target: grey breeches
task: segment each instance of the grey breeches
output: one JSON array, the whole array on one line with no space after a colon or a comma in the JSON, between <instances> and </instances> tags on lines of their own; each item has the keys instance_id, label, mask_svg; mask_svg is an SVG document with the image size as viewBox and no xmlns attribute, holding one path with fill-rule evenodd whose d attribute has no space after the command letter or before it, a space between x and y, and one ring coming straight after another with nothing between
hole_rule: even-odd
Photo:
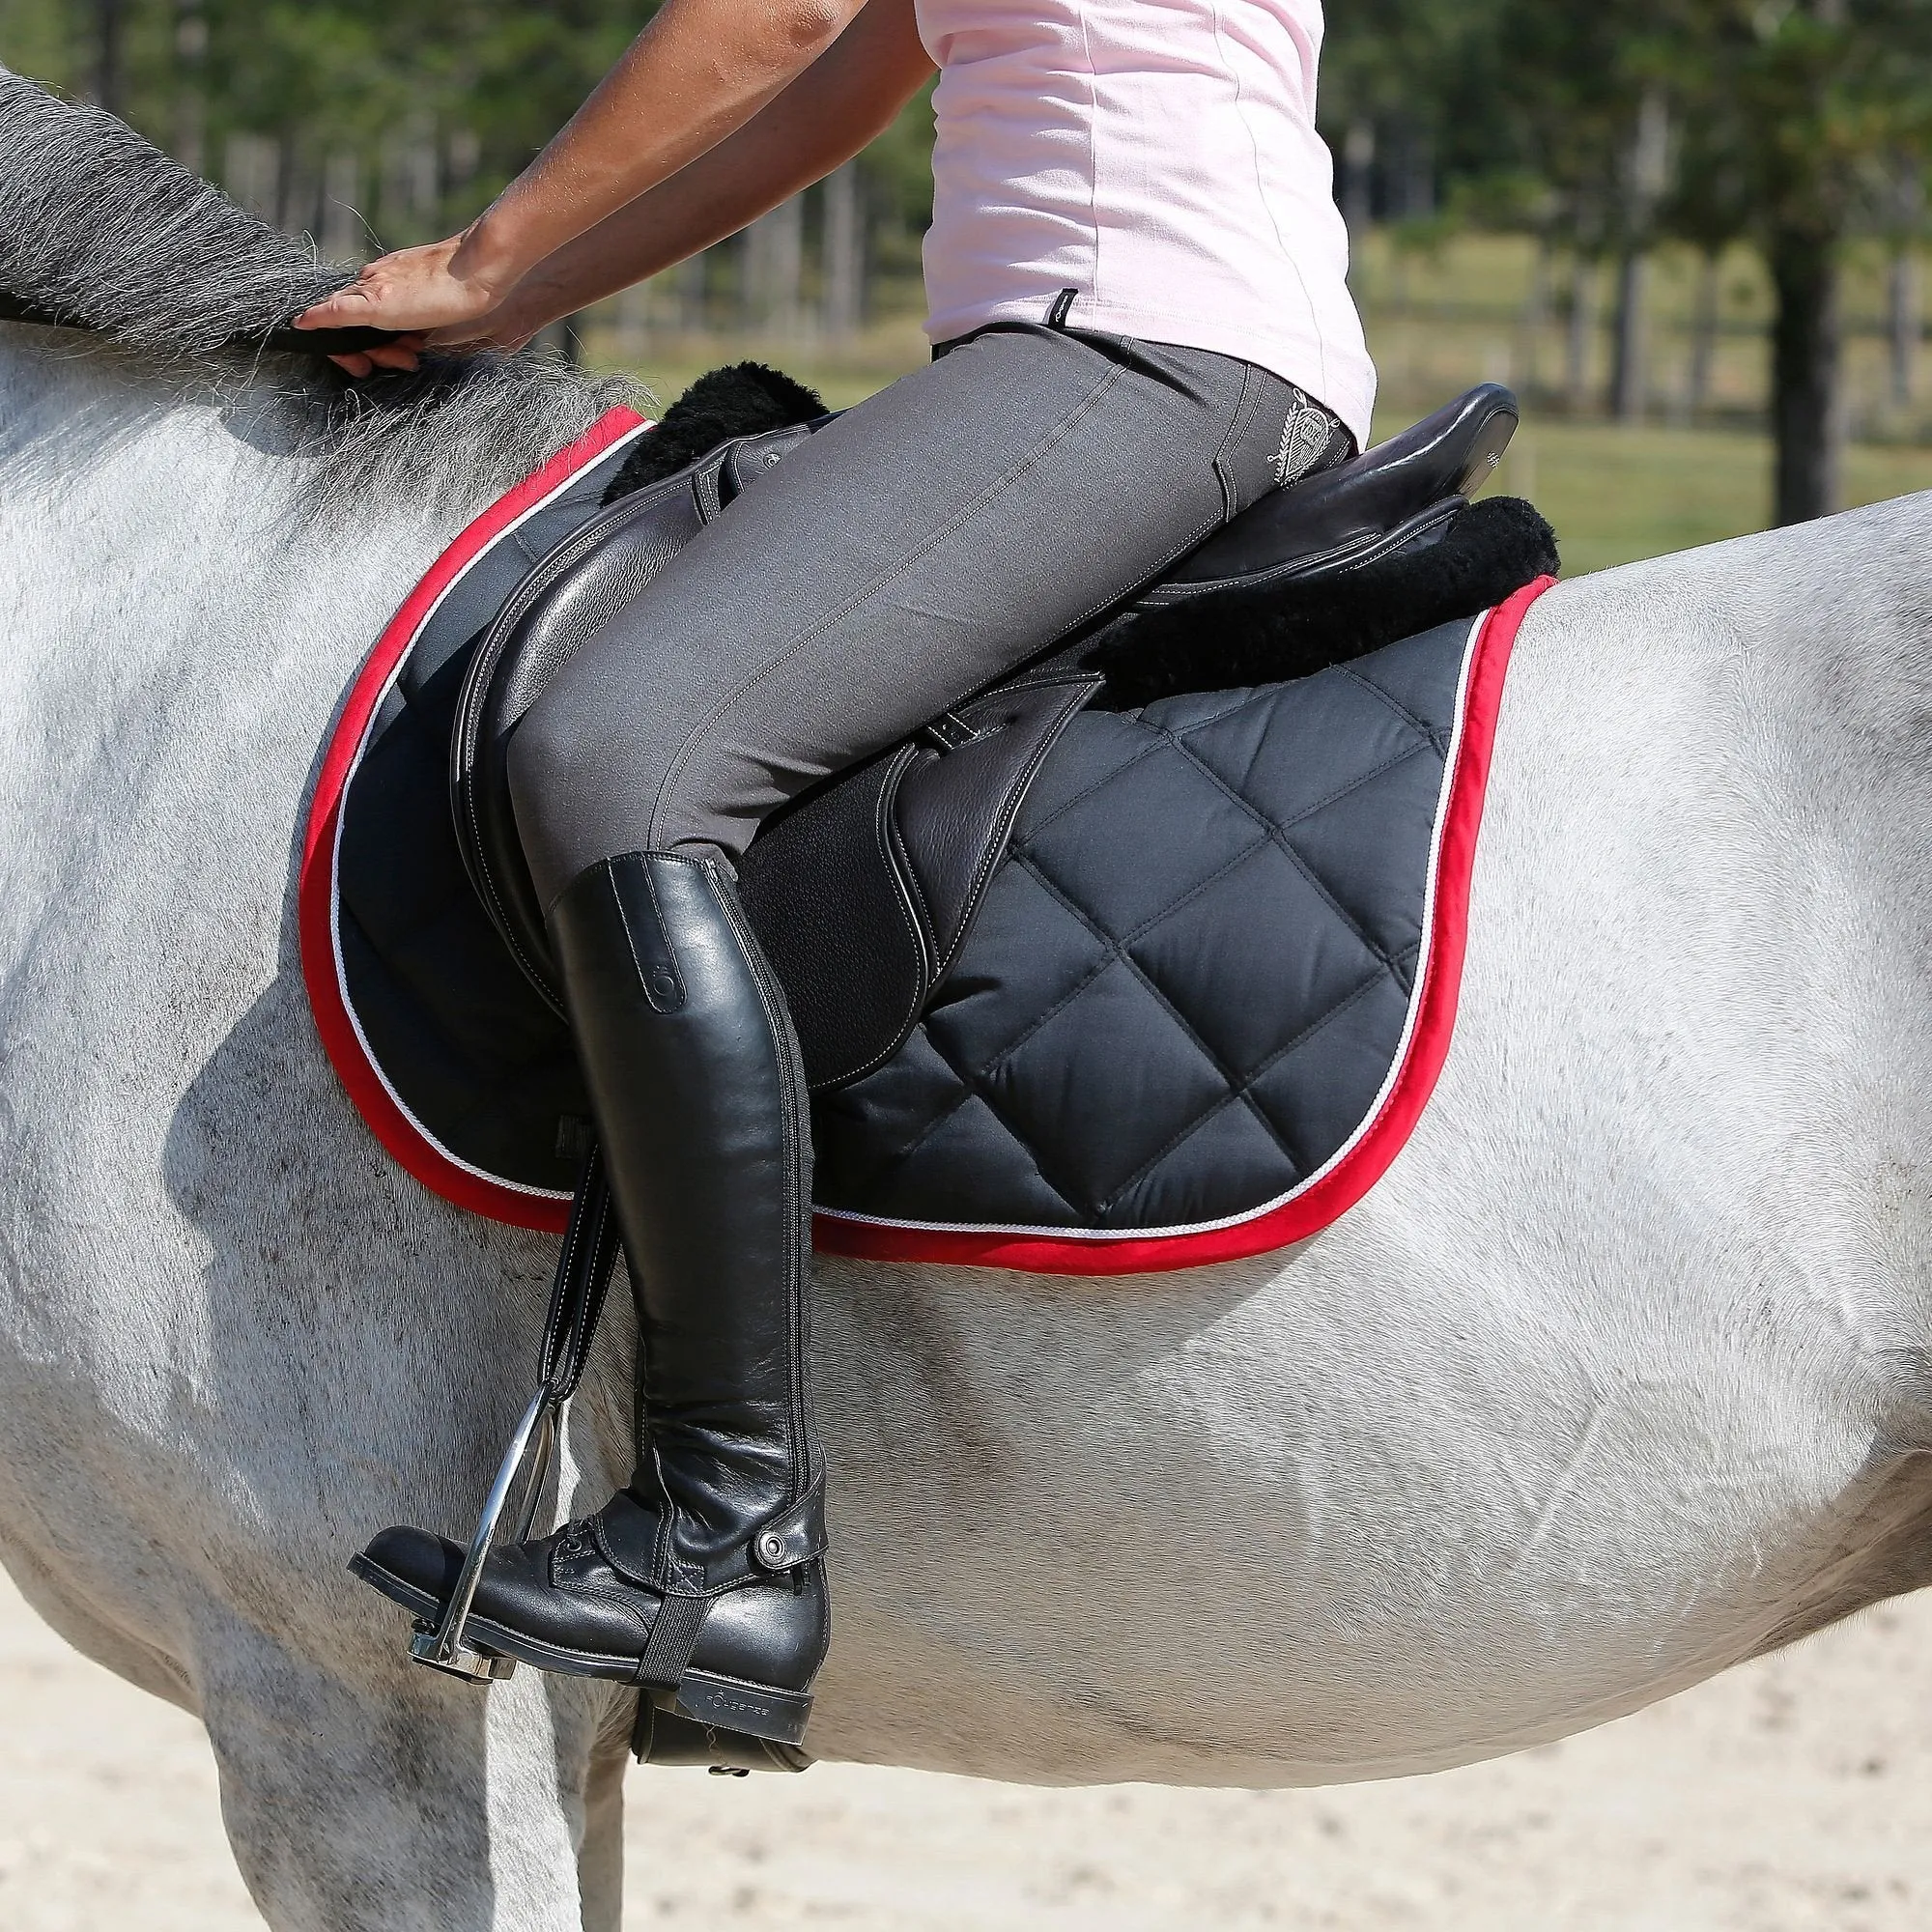
<instances>
[{"instance_id":1,"label":"grey breeches","mask_svg":"<svg viewBox=\"0 0 1932 1932\"><path fill-rule=\"evenodd\" d=\"M674 851L735 862L766 815L819 779L895 742L1142 585L1276 483L1290 417L1309 405L1290 384L1252 364L1206 352L1024 325L976 333L827 426L693 540L626 610L584 643L534 704L512 744L510 776L520 830L546 907L586 867L631 851Z\"/></svg>"}]
</instances>

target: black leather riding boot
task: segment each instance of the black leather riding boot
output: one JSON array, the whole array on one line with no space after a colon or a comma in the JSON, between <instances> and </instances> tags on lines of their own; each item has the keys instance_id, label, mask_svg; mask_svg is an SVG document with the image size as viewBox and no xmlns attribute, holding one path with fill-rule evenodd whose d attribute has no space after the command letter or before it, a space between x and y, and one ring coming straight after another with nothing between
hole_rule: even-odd
<instances>
[{"instance_id":1,"label":"black leather riding boot","mask_svg":"<svg viewBox=\"0 0 1932 1932\"><path fill-rule=\"evenodd\" d=\"M783 999L721 869L705 862L650 852L601 863L577 877L550 916L639 1305L645 1435L633 1482L595 1516L539 1542L501 1548L488 1560L468 1627L471 1641L548 1669L635 1682L699 1721L791 1744L801 1738L830 1633L823 1561L822 1473L807 1384L806 1325L810 1157L804 1077ZM419 1614L435 1614L454 1586L463 1552L442 1539L406 1528L384 1531L355 1564L358 1575Z\"/></svg>"}]
</instances>

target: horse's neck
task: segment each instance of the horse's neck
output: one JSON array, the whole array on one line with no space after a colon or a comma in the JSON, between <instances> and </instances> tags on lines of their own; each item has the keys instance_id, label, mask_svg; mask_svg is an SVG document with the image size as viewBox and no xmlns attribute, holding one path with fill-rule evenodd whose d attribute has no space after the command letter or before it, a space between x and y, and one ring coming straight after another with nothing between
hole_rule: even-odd
<instances>
[{"instance_id":1,"label":"horse's neck","mask_svg":"<svg viewBox=\"0 0 1932 1932\"><path fill-rule=\"evenodd\" d=\"M73 996L87 1010L62 1054L161 1060L153 1112L127 1131L165 1137L170 1098L265 1000L289 1010L279 1032L304 1044L292 914L295 859L318 746L364 651L448 533L414 516L354 503L325 522L300 500L301 464L276 437L273 411L225 409L217 399L178 400L142 384L121 358L14 352L0 329L0 554L8 558L0 692L0 1013L40 1011L36 961L88 961Z\"/></svg>"},{"instance_id":2,"label":"horse's neck","mask_svg":"<svg viewBox=\"0 0 1932 1932\"><path fill-rule=\"evenodd\" d=\"M138 363L105 353L49 353L54 339L0 328L0 545L11 563L4 770L0 794L11 829L24 815L59 841L91 820L94 832L196 783L257 814L257 832L292 822L318 738L360 655L461 515L437 519L376 501L345 502L321 516L303 495L305 462L287 417L259 393L181 395L143 379ZM16 860L21 846L9 829L0 849Z\"/></svg>"},{"instance_id":3,"label":"horse's neck","mask_svg":"<svg viewBox=\"0 0 1932 1932\"><path fill-rule=\"evenodd\" d=\"M20 352L0 335L0 1097L8 1153L53 1176L44 1184L144 1228L140 1240L173 1257L131 1292L114 1269L69 1268L59 1289L0 1297L0 1326L16 1330L15 1352L58 1357L82 1333L132 1412L146 1416L149 1392L112 1364L165 1358L190 1382L215 1354L205 1288L184 1254L228 1237L223 1216L249 1156L289 1110L327 1122L335 1097L300 993L293 916L296 861L315 760L331 717L370 643L449 532L414 516L352 502L325 521L300 499L300 462L275 435L274 412L169 398L116 357ZM333 1186L338 1166L367 1185L364 1137L317 1131L304 1188Z\"/></svg>"},{"instance_id":4,"label":"horse's neck","mask_svg":"<svg viewBox=\"0 0 1932 1932\"><path fill-rule=\"evenodd\" d=\"M0 327L0 518L7 520L9 557L24 562L35 606L29 631L57 650L79 636L83 612L94 613L97 653L124 662L165 661L173 679L242 670L249 659L327 658L363 642L462 516L453 510L435 517L372 496L316 506L298 425L271 393L242 385L185 392L144 377L140 363L108 351L33 352L40 342L71 343L74 338ZM185 656L174 646L191 635L195 649Z\"/></svg>"}]
</instances>

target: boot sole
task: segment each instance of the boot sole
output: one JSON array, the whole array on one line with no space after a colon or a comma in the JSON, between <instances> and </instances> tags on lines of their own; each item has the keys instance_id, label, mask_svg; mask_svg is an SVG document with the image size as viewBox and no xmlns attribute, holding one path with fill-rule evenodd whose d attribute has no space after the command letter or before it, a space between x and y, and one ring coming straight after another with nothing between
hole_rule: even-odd
<instances>
[{"instance_id":1,"label":"boot sole","mask_svg":"<svg viewBox=\"0 0 1932 1932\"><path fill-rule=\"evenodd\" d=\"M802 1744L813 1701L810 1693L792 1691L693 1668L680 1681L674 1693L653 1691L654 1704L699 1723L786 1745ZM473 1611L465 1626L465 1640L480 1651L509 1657L550 1672L637 1685L642 1659L575 1651L526 1635ZM445 1606L429 1593L357 1552L348 1566L352 1574L434 1628Z\"/></svg>"}]
</instances>

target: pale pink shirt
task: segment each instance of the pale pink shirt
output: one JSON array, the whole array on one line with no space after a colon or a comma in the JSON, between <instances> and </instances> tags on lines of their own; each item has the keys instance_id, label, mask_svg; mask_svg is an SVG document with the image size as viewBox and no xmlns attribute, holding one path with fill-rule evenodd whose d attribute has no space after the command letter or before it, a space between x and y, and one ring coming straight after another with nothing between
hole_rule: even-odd
<instances>
[{"instance_id":1,"label":"pale pink shirt","mask_svg":"<svg viewBox=\"0 0 1932 1932\"><path fill-rule=\"evenodd\" d=\"M934 221L923 247L931 339L941 342L996 320L1042 320L1058 290L1077 289L1069 324L1236 355L1268 368L1331 408L1366 445L1376 378L1347 282L1347 232L1334 202L1331 158L1314 125L1322 16L1320 0L915 0L921 41L937 66Z\"/></svg>"}]
</instances>

